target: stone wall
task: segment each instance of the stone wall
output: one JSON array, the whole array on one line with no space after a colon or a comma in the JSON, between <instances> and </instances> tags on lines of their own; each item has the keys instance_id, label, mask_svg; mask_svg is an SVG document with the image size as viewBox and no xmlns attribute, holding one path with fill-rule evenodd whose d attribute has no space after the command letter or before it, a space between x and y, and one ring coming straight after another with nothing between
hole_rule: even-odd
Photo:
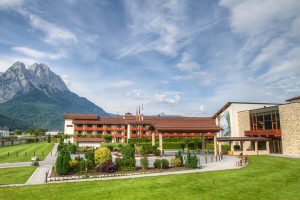
<instances>
[{"instance_id":1,"label":"stone wall","mask_svg":"<svg viewBox=\"0 0 300 200\"><path fill-rule=\"evenodd\" d=\"M241 111L243 112L238 112L238 121L239 133L238 137L246 136L244 132L250 130L250 116L249 111Z\"/></svg>"},{"instance_id":2,"label":"stone wall","mask_svg":"<svg viewBox=\"0 0 300 200\"><path fill-rule=\"evenodd\" d=\"M282 134L282 146L283 154L290 155L296 155L300 156L300 103L288 103L290 104L280 105L279 108L280 118L280 122Z\"/></svg>"}]
</instances>

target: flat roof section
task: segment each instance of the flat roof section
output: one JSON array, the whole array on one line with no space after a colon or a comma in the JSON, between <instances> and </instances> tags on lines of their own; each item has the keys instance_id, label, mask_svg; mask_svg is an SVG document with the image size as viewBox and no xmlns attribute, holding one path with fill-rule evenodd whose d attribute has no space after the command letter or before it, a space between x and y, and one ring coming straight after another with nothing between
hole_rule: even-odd
<instances>
[{"instance_id":1,"label":"flat roof section","mask_svg":"<svg viewBox=\"0 0 300 200\"><path fill-rule=\"evenodd\" d=\"M259 137L218 137L217 140L218 141L220 142L225 141L223 142L228 141L270 141L270 139L269 138Z\"/></svg>"}]
</instances>

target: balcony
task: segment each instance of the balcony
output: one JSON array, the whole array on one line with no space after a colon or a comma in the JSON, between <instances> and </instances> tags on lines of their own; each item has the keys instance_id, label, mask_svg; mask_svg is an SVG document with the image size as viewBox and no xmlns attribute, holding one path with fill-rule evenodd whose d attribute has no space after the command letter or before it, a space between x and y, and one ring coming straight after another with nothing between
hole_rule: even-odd
<instances>
[{"instance_id":1,"label":"balcony","mask_svg":"<svg viewBox=\"0 0 300 200\"><path fill-rule=\"evenodd\" d=\"M105 142L105 139L103 138L74 138L74 141L77 142Z\"/></svg>"},{"instance_id":2,"label":"balcony","mask_svg":"<svg viewBox=\"0 0 300 200\"><path fill-rule=\"evenodd\" d=\"M113 127L99 127L93 126L95 127L88 127L85 126L81 127L75 127L75 131L125 131L125 130L124 126L123 128Z\"/></svg>"},{"instance_id":3,"label":"balcony","mask_svg":"<svg viewBox=\"0 0 300 200\"><path fill-rule=\"evenodd\" d=\"M275 129L271 130L255 130L245 131L245 136L251 137L255 136L258 137L281 137L282 133L281 134L281 130Z\"/></svg>"}]
</instances>

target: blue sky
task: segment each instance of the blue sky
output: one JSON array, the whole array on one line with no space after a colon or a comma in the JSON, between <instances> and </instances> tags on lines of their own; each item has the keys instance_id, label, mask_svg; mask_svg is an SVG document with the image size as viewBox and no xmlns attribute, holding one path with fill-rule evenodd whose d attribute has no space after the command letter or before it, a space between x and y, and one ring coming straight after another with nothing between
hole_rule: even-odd
<instances>
[{"instance_id":1,"label":"blue sky","mask_svg":"<svg viewBox=\"0 0 300 200\"><path fill-rule=\"evenodd\" d=\"M48 64L52 70L61 76L72 91L89 99L107 111L113 113L135 112L137 105L144 103L144 114L177 114L189 116L210 116L228 101L267 102L283 102L287 99L300 94L300 0L265 0L237 1L231 0L213 1L209 0L169 1L145 1L123 0L108 1L60 0L44 1L22 0L0 0L0 71L4 71L16 61L24 62L28 66L35 62Z\"/></svg>"}]
</instances>

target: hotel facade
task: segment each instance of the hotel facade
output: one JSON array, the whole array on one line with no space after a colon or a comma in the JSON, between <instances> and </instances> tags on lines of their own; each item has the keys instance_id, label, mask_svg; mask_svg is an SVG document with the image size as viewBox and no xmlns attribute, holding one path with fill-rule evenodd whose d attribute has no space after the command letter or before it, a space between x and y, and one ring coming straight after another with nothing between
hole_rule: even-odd
<instances>
[{"instance_id":1,"label":"hotel facade","mask_svg":"<svg viewBox=\"0 0 300 200\"><path fill-rule=\"evenodd\" d=\"M113 143L125 143L131 138L152 138L153 132L156 138L160 133L165 138L177 138L200 137L204 137L208 139L212 139L216 138L216 133L222 129L215 124L215 120L209 117L175 117L153 116L144 116L142 121L138 122L137 117L128 113L125 115L112 117L98 116L91 114L65 114L64 116L65 122L64 133L70 136L69 142L78 142L80 146L92 146L99 147L100 143L105 141L103 136L111 134Z\"/></svg>"},{"instance_id":2,"label":"hotel facade","mask_svg":"<svg viewBox=\"0 0 300 200\"><path fill-rule=\"evenodd\" d=\"M107 117L90 114L64 114L65 122L64 133L69 136L68 142L76 142L81 146L90 146L99 147L105 140L105 135L111 135L113 143L125 143L131 138L149 138L158 137L160 133L163 138L178 138L203 137L207 140L214 140L215 154L221 154L221 144L228 143L231 148L230 154L236 155L241 153L249 155L260 155L273 153L300 156L300 97L296 97L288 100L286 104L262 103L236 102L228 102L211 117L175 117L153 116L144 116L142 121L138 122L137 118L129 113L123 116Z\"/></svg>"}]
</instances>

